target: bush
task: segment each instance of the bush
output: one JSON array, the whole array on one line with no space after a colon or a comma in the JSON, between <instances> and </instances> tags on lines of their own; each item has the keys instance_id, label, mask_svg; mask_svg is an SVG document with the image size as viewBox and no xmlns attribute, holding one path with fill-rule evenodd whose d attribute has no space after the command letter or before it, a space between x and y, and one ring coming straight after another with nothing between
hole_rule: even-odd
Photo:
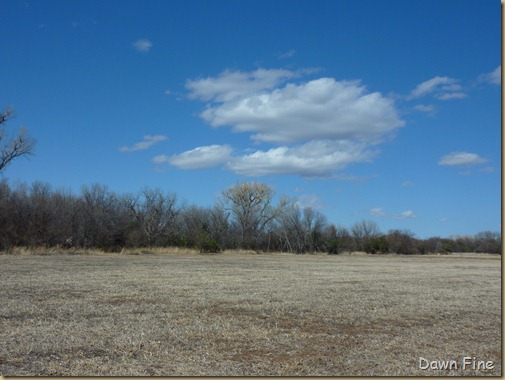
<instances>
[{"instance_id":1,"label":"bush","mask_svg":"<svg viewBox=\"0 0 505 380\"><path fill-rule=\"evenodd\" d=\"M327 242L326 248L328 252L328 254L338 254L342 252L343 250L343 248L341 242L340 243L339 239L328 239Z\"/></svg>"},{"instance_id":2,"label":"bush","mask_svg":"<svg viewBox=\"0 0 505 380\"><path fill-rule=\"evenodd\" d=\"M377 236L379 237L374 237L369 240L365 245L365 252L374 254L381 253L387 253L389 250L389 246L385 236Z\"/></svg>"},{"instance_id":3,"label":"bush","mask_svg":"<svg viewBox=\"0 0 505 380\"><path fill-rule=\"evenodd\" d=\"M202 253L217 253L221 252L221 248L214 238L201 244L200 251Z\"/></svg>"}]
</instances>

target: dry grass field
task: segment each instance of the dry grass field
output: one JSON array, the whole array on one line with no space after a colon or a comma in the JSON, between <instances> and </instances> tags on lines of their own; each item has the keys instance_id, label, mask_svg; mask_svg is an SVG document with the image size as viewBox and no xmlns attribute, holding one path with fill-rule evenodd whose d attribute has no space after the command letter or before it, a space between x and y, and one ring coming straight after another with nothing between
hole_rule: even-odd
<instances>
[{"instance_id":1,"label":"dry grass field","mask_svg":"<svg viewBox=\"0 0 505 380\"><path fill-rule=\"evenodd\" d=\"M4 376L82 376L215 375L222 376L305 375L354 376L383 375L420 376L458 375L501 375L501 257L485 255L437 256L349 256L226 253L218 255L184 254L26 255L0 255L0 374ZM455 361L458 367L449 370L419 369L419 356L431 361ZM473 359L493 362L488 370L472 369ZM470 364L462 368L463 357L470 357Z\"/></svg>"}]
</instances>

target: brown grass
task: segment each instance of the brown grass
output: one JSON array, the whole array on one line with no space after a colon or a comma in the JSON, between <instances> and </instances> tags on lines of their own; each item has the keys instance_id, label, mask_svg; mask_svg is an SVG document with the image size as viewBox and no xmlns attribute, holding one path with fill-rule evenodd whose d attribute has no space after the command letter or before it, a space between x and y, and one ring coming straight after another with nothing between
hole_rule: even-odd
<instances>
[{"instance_id":1,"label":"brown grass","mask_svg":"<svg viewBox=\"0 0 505 380\"><path fill-rule=\"evenodd\" d=\"M156 252L152 254L130 254L74 255L53 253L47 256L19 255L0 255L0 374L6 376L80 376L215 375L219 376L306 375L352 376L383 375L501 375L501 258L486 255L446 256L337 256L270 254L239 254L203 255L192 252L169 255ZM461 360L465 355L494 362L494 369L487 371L461 370L419 370L419 356L432 360Z\"/></svg>"}]
</instances>

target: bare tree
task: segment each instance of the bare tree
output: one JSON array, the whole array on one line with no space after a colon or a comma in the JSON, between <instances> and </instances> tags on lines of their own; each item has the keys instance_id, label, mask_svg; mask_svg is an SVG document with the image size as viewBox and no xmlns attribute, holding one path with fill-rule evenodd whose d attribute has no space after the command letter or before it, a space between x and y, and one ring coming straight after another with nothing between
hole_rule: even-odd
<instances>
[{"instance_id":1,"label":"bare tree","mask_svg":"<svg viewBox=\"0 0 505 380\"><path fill-rule=\"evenodd\" d=\"M0 113L0 172L12 161L16 158L25 155L31 155L36 141L28 135L27 130L22 127L16 137L8 137L5 131L5 125L8 120L12 118L13 112L11 108L7 108L6 110Z\"/></svg>"},{"instance_id":2,"label":"bare tree","mask_svg":"<svg viewBox=\"0 0 505 380\"><path fill-rule=\"evenodd\" d=\"M475 251L478 252L492 253L497 254L501 254L502 250L502 243L501 234L498 232L486 231L477 233L474 238L475 244Z\"/></svg>"},{"instance_id":3,"label":"bare tree","mask_svg":"<svg viewBox=\"0 0 505 380\"><path fill-rule=\"evenodd\" d=\"M331 224L326 228L325 233L327 241L327 249L330 254L338 254L344 252L352 252L355 248L355 244L352 236L348 229L342 226L336 226Z\"/></svg>"},{"instance_id":4,"label":"bare tree","mask_svg":"<svg viewBox=\"0 0 505 380\"><path fill-rule=\"evenodd\" d=\"M82 195L78 206L77 213L81 220L78 224L79 229L76 233L76 244L86 247L96 247L104 249L116 249L123 244L122 239L123 231L125 228L125 222L121 216L121 212L122 205L117 195L113 192L108 190L107 186L97 184L93 184L90 188L85 185L82 189Z\"/></svg>"},{"instance_id":5,"label":"bare tree","mask_svg":"<svg viewBox=\"0 0 505 380\"><path fill-rule=\"evenodd\" d=\"M151 246L162 236L169 237L174 234L175 221L182 209L177 205L177 198L175 194L165 194L159 189L150 189L146 188L135 196L125 197L125 204L131 216L133 216L147 239L148 245Z\"/></svg>"},{"instance_id":6,"label":"bare tree","mask_svg":"<svg viewBox=\"0 0 505 380\"><path fill-rule=\"evenodd\" d=\"M320 212L310 207L301 208L295 203L284 210L281 216L281 229L282 233L281 238L284 242L284 246L289 249L298 253L320 251L324 249L324 235L325 229L328 223L326 217Z\"/></svg>"},{"instance_id":7,"label":"bare tree","mask_svg":"<svg viewBox=\"0 0 505 380\"><path fill-rule=\"evenodd\" d=\"M243 248L256 248L257 243L261 233L265 232L266 227L277 217L280 215L281 211L288 202L282 199L277 206L272 206L273 196L273 191L268 185L256 182L245 182L226 189L222 193L225 205L224 208L232 213L241 233L241 242Z\"/></svg>"},{"instance_id":8,"label":"bare tree","mask_svg":"<svg viewBox=\"0 0 505 380\"><path fill-rule=\"evenodd\" d=\"M355 241L357 247L360 251L364 251L367 245L372 238L376 238L380 235L380 231L378 226L375 222L371 221L362 220L362 221L357 223L352 226L351 231Z\"/></svg>"},{"instance_id":9,"label":"bare tree","mask_svg":"<svg viewBox=\"0 0 505 380\"><path fill-rule=\"evenodd\" d=\"M393 253L404 254L414 254L418 253L415 240L414 235L410 230L397 230L390 230L386 236L388 242L389 248Z\"/></svg>"}]
</instances>

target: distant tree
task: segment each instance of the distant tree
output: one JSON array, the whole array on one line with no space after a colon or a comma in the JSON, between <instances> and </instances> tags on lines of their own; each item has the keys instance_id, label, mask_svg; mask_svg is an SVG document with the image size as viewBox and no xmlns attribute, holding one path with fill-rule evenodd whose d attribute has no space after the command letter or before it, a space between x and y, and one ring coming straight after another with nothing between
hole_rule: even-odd
<instances>
[{"instance_id":1,"label":"distant tree","mask_svg":"<svg viewBox=\"0 0 505 380\"><path fill-rule=\"evenodd\" d=\"M391 252L399 254L414 254L418 253L416 245L416 241L412 232L408 230L390 230L386 236L387 241Z\"/></svg>"},{"instance_id":2,"label":"distant tree","mask_svg":"<svg viewBox=\"0 0 505 380\"><path fill-rule=\"evenodd\" d=\"M483 231L475 235L474 239L475 239L475 252L488 253L501 254L502 250L502 245L501 234L498 232L487 231Z\"/></svg>"},{"instance_id":3,"label":"distant tree","mask_svg":"<svg viewBox=\"0 0 505 380\"><path fill-rule=\"evenodd\" d=\"M212 206L210 209L210 215L208 229L210 237L216 241L222 248L228 247L232 247L232 243L231 230L229 220L230 214L217 205Z\"/></svg>"},{"instance_id":4,"label":"distant tree","mask_svg":"<svg viewBox=\"0 0 505 380\"><path fill-rule=\"evenodd\" d=\"M29 246L48 246L55 245L56 242L54 238L54 223L57 217L56 213L59 211L51 204L51 195L52 191L51 186L47 183L36 181L31 186L29 193L29 217L25 222L27 225L28 230L26 235L26 239Z\"/></svg>"},{"instance_id":5,"label":"distant tree","mask_svg":"<svg viewBox=\"0 0 505 380\"><path fill-rule=\"evenodd\" d=\"M293 203L281 213L281 227L286 246L290 250L299 253L321 251L325 249L324 232L327 225L327 219L322 213L309 207L305 208L300 207L295 203Z\"/></svg>"},{"instance_id":6,"label":"distant tree","mask_svg":"<svg viewBox=\"0 0 505 380\"><path fill-rule=\"evenodd\" d=\"M12 192L6 180L1 180L0 183L0 250L6 250L12 247L12 235L14 227L12 222L14 211L13 205L11 200L12 196Z\"/></svg>"},{"instance_id":7,"label":"distant tree","mask_svg":"<svg viewBox=\"0 0 505 380\"><path fill-rule=\"evenodd\" d=\"M31 155L35 145L35 140L28 135L27 131L23 128L18 132L17 136L11 137L8 136L5 131L5 125L8 120L12 118L13 112L11 108L7 108L6 110L0 112L0 172L10 163L16 158L25 155Z\"/></svg>"},{"instance_id":8,"label":"distant tree","mask_svg":"<svg viewBox=\"0 0 505 380\"><path fill-rule=\"evenodd\" d=\"M281 200L277 206L273 206L273 191L268 185L256 182L246 182L230 187L222 192L224 210L231 212L235 222L241 234L240 241L242 248L257 248L258 243L261 233L264 233L267 227L273 220L279 216L286 204L286 200Z\"/></svg>"},{"instance_id":9,"label":"distant tree","mask_svg":"<svg viewBox=\"0 0 505 380\"><path fill-rule=\"evenodd\" d=\"M336 226L332 224L327 227L325 234L326 238L326 250L331 254L338 254L344 252L350 252L354 250L355 246L353 238L351 234L347 228L340 226Z\"/></svg>"},{"instance_id":10,"label":"distant tree","mask_svg":"<svg viewBox=\"0 0 505 380\"><path fill-rule=\"evenodd\" d=\"M352 226L351 231L353 237L355 241L356 248L361 251L365 251L365 249L370 240L381 235L378 225L372 221L361 220L363 221L357 223Z\"/></svg>"},{"instance_id":11,"label":"distant tree","mask_svg":"<svg viewBox=\"0 0 505 380\"><path fill-rule=\"evenodd\" d=\"M146 238L149 246L153 245L161 238L168 240L176 235L176 220L181 211L181 207L177 204L177 196L174 194L165 193L158 189L152 189L146 188L134 196L129 196L124 198L125 205L130 215L135 219Z\"/></svg>"},{"instance_id":12,"label":"distant tree","mask_svg":"<svg viewBox=\"0 0 505 380\"><path fill-rule=\"evenodd\" d=\"M106 250L117 250L120 246L124 245L124 232L126 228L126 220L122 212L123 206L119 197L105 186L97 184L93 184L90 188L86 186L82 188L82 194L77 206L77 214L80 218L77 225L78 230L75 231L76 243L81 246L87 247L94 247Z\"/></svg>"}]
</instances>

